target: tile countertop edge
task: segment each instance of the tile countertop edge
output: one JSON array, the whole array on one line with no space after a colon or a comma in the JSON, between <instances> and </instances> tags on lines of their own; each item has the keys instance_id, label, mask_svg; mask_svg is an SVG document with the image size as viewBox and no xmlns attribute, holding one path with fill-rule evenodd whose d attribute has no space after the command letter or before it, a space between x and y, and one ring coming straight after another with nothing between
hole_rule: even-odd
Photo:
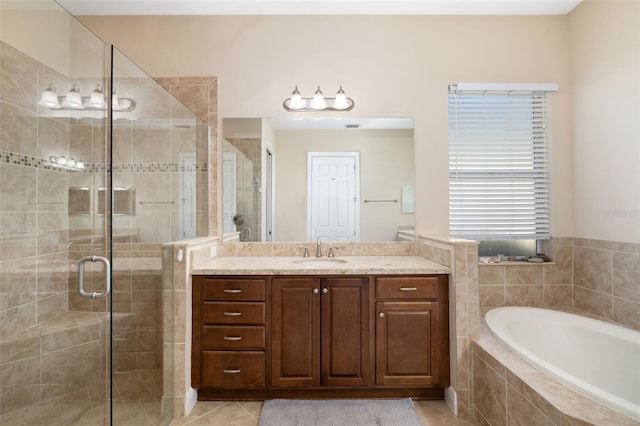
<instances>
[{"instance_id":1,"label":"tile countertop edge","mask_svg":"<svg viewBox=\"0 0 640 426\"><path fill-rule=\"evenodd\" d=\"M246 257L216 257L205 263L191 269L191 275L362 275L405 274L450 274L450 268L418 256L344 256L331 259L325 258L310 258L275 256L255 257L250 256Z\"/></svg>"}]
</instances>

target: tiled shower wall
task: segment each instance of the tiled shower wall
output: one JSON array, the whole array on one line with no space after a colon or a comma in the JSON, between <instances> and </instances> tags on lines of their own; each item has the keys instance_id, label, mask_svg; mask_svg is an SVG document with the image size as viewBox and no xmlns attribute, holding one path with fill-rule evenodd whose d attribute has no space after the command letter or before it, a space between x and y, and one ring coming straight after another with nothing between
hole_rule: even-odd
<instances>
[{"instance_id":1,"label":"tiled shower wall","mask_svg":"<svg viewBox=\"0 0 640 426\"><path fill-rule=\"evenodd\" d=\"M52 112L37 105L41 91L50 84L67 90L70 79L3 42L0 46L0 169L0 294L0 406L4 414L101 381L101 364L104 360L104 317L90 313L77 316L69 312L68 295L69 265L68 243L69 239L68 190L74 175L85 174L96 184L102 175L93 172L93 162L101 162L102 158L93 158L92 140L104 145L104 120L72 120L67 117L55 117ZM71 157L85 161L88 168L87 173L74 173L50 166L48 160L51 155ZM72 364L80 355L85 361L82 366ZM93 252L99 254L99 247Z\"/></svg>"},{"instance_id":2,"label":"tiled shower wall","mask_svg":"<svg viewBox=\"0 0 640 426\"><path fill-rule=\"evenodd\" d=\"M195 402L195 396L190 389L190 365L191 297L189 272L191 261L192 251L199 248L208 255L210 246L217 244L217 238L200 238L168 244L164 249L167 255L163 256L165 281L172 284L171 290L164 293L164 310L171 302L173 317L169 322L165 317L165 332L172 331L171 335L165 334L164 363L172 365L172 375L169 369L165 367L165 387L172 387L171 393L165 391L165 398L171 397L174 401L163 401L167 405L173 404L174 413L178 417L186 415ZM217 133L218 123L217 104L218 90L216 77L160 77L155 80L198 116L202 120L209 125L209 145L198 144L197 150L198 162L202 156L208 160L208 175L198 174L197 186L198 196L198 211L204 205L207 209L206 217L198 216L199 227L206 224L209 234L214 235L218 233L219 219L222 215L217 208L220 195L218 191L218 160ZM182 261L174 261L180 258L178 251L182 251Z\"/></svg>"},{"instance_id":3,"label":"tiled shower wall","mask_svg":"<svg viewBox=\"0 0 640 426\"><path fill-rule=\"evenodd\" d=\"M219 198L218 189L218 154L217 139L218 117L218 77L157 77L156 81L200 119L208 127L199 127L195 151L197 164L204 166L202 172L196 175L197 223L197 236L201 237L218 234L219 216L216 212Z\"/></svg>"},{"instance_id":4,"label":"tiled shower wall","mask_svg":"<svg viewBox=\"0 0 640 426\"><path fill-rule=\"evenodd\" d=\"M71 130L68 121L48 117L37 108L38 92L52 80L60 87L68 87L67 79L53 70L49 69L30 57L3 43L0 48L1 95L0 150L0 249L0 295L0 338L14 335L47 319L67 311L67 278L65 269L56 274L38 273L38 265L67 262L66 246L68 223L66 204L69 173L48 166L48 156L63 154L70 157L69 135Z\"/></svg>"}]
</instances>

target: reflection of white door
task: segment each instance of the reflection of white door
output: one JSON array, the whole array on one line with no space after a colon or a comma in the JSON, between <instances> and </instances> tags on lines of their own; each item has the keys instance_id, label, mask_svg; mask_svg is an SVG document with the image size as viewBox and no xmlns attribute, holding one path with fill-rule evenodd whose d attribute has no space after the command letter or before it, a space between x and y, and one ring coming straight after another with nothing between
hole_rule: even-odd
<instances>
[{"instance_id":1,"label":"reflection of white door","mask_svg":"<svg viewBox=\"0 0 640 426\"><path fill-rule=\"evenodd\" d=\"M319 236L323 241L339 242L359 241L359 152L309 152L308 157L308 204L307 239L314 242Z\"/></svg>"},{"instance_id":2,"label":"reflection of white door","mask_svg":"<svg viewBox=\"0 0 640 426\"><path fill-rule=\"evenodd\" d=\"M196 154L192 152L179 153L180 168L179 181L179 190L180 192L179 199L182 205L178 209L179 220L178 218L178 230L180 239L194 238L197 234L197 224L196 212L197 208L196 193Z\"/></svg>"},{"instance_id":3,"label":"reflection of white door","mask_svg":"<svg viewBox=\"0 0 640 426\"><path fill-rule=\"evenodd\" d=\"M236 228L233 222L233 218L237 210L236 199L236 152L223 152L223 176L222 180L223 184L223 215L222 219L223 229L223 233L236 232Z\"/></svg>"}]
</instances>

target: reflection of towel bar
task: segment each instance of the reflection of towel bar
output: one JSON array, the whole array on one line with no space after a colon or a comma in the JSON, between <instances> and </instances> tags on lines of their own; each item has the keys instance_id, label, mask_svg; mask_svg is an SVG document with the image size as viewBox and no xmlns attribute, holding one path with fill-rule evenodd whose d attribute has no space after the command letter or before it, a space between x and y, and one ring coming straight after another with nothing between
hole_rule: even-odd
<instances>
[{"instance_id":1,"label":"reflection of towel bar","mask_svg":"<svg viewBox=\"0 0 640 426\"><path fill-rule=\"evenodd\" d=\"M174 204L174 201L139 201L140 204L143 205L162 204Z\"/></svg>"},{"instance_id":2,"label":"reflection of towel bar","mask_svg":"<svg viewBox=\"0 0 640 426\"><path fill-rule=\"evenodd\" d=\"M50 202L43 201L39 201L35 202L35 201L33 202L29 202L30 205L37 204L47 204L56 205L60 205L64 204L63 202L55 201L48 201Z\"/></svg>"},{"instance_id":3,"label":"reflection of towel bar","mask_svg":"<svg viewBox=\"0 0 640 426\"><path fill-rule=\"evenodd\" d=\"M365 203L396 203L399 201L395 199L392 200L364 200Z\"/></svg>"}]
</instances>

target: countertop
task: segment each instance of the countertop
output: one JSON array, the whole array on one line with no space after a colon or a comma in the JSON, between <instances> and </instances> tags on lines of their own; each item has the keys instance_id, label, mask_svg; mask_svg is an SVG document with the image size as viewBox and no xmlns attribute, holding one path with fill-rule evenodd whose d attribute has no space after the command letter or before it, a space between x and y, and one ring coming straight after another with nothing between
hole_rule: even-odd
<instances>
[{"instance_id":1,"label":"countertop","mask_svg":"<svg viewBox=\"0 0 640 426\"><path fill-rule=\"evenodd\" d=\"M340 256L333 258L324 257L320 258L310 257L309 258L280 256L240 256L230 257L220 256L191 269L192 275L362 275L373 274L377 275L386 274L450 274L450 268L418 256Z\"/></svg>"}]
</instances>

